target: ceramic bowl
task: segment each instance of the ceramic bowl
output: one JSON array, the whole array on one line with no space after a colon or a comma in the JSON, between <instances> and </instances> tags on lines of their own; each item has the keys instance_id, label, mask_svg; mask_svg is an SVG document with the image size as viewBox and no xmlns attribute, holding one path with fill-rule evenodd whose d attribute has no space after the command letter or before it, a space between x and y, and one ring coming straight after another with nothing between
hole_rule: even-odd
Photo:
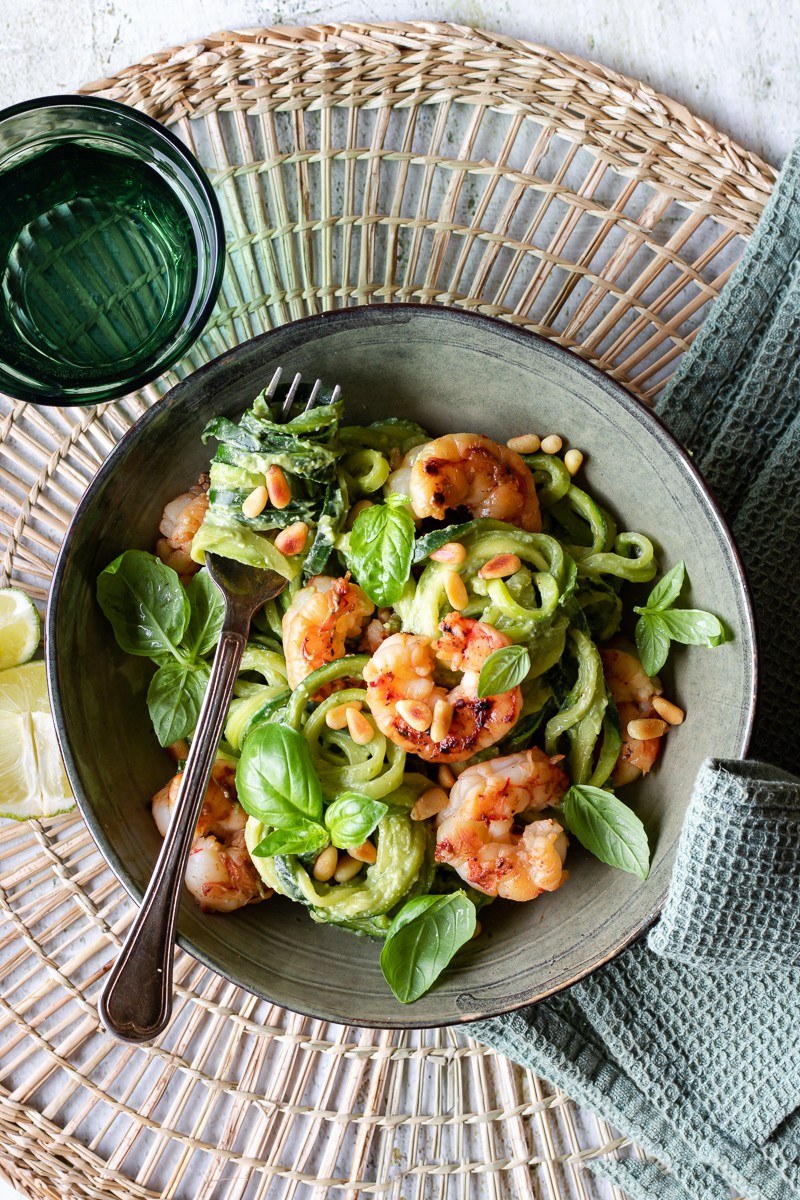
<instances>
[{"instance_id":1,"label":"ceramic bowl","mask_svg":"<svg viewBox=\"0 0 800 1200\"><path fill-rule=\"evenodd\" d=\"M83 814L107 862L137 900L147 884L160 844L147 801L174 770L149 726L145 696L152 665L121 653L95 599L95 581L100 570L127 547L151 548L164 504L198 478L213 452L199 438L212 414L239 415L269 379L275 367L342 385L349 423L364 423L393 414L417 420L436 435L455 430L479 431L501 442L524 431L557 432L585 452L584 483L617 516L620 528L644 531L653 541L664 569L685 558L690 584L687 604L711 609L725 620L734 638L717 650L677 647L666 675L669 694L687 710L686 723L672 732L654 772L624 792L648 829L654 862L646 882L601 864L572 842L566 886L529 904L496 903L480 914L485 932L460 954L430 992L410 1007L397 1003L379 972L379 943L311 922L302 908L278 897L230 915L202 915L187 894L178 919L181 946L241 987L297 1012L346 1023L392 1027L443 1025L506 1012L566 988L615 956L652 924L664 902L677 841L698 767L707 756L739 756L745 751L753 718L756 660L751 604L740 558L721 514L697 470L662 424L619 385L573 354L526 332L491 319L441 307L387 305L336 311L287 325L233 349L180 383L138 421L103 464L75 513L56 567L48 618L48 673L57 726L69 777Z\"/></svg>"}]
</instances>

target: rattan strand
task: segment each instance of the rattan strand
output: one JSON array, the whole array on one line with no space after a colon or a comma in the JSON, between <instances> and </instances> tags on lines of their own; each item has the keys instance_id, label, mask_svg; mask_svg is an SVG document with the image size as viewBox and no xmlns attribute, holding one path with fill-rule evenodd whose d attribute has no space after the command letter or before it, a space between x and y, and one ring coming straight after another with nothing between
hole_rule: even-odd
<instances>
[{"instance_id":1,"label":"rattan strand","mask_svg":"<svg viewBox=\"0 0 800 1200\"><path fill-rule=\"evenodd\" d=\"M553 50L454 25L416 23L378 26L345 25L223 33L158 55L85 89L134 104L175 127L210 169L225 208L230 254L221 301L201 341L175 373L122 402L86 411L41 410L0 399L0 585L12 580L44 603L55 554L81 492L114 444L168 385L236 342L291 319L341 305L392 300L448 303L494 315L546 334L614 375L645 401L657 395L734 265L774 183L775 171L679 105L635 81ZM99 1029L95 1006L102 979L131 919L131 907L76 815L53 822L0 828L0 957L0 1163L14 1185L30 1196L102 1200L164 1197L236 1200L280 1197L461 1196L625 1199L619 1190L595 1183L583 1166L593 1155L643 1153L540 1080L451 1030L391 1034L331 1026L270 1008L179 954L175 1024L158 1046L146 1049L116 1044Z\"/></svg>"}]
</instances>

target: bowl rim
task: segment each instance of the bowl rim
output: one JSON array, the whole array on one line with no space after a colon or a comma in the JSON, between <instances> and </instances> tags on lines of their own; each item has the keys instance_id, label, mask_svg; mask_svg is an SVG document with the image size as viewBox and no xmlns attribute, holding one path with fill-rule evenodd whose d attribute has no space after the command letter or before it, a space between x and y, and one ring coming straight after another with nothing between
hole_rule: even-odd
<instances>
[{"instance_id":1,"label":"bowl rim","mask_svg":"<svg viewBox=\"0 0 800 1200\"><path fill-rule=\"evenodd\" d=\"M170 345L164 348L158 360L124 384L124 392L112 383L97 386L90 394L76 396L69 388L34 396L21 394L22 388L11 389L6 381L4 388L7 393L17 399L44 407L85 407L123 397L142 388L163 374L181 358L202 333L213 312L222 284L226 260L226 235L221 206L207 172L191 149L169 129L146 113L126 104L103 97L64 93L25 100L0 110L0 131L7 120L41 109L64 110L78 108L111 112L134 126L143 126L168 148L191 175L205 206L210 242L209 258L212 262L202 300L192 320L179 326Z\"/></svg>"},{"instance_id":2,"label":"bowl rim","mask_svg":"<svg viewBox=\"0 0 800 1200\"><path fill-rule=\"evenodd\" d=\"M60 698L56 634L59 594L82 513L116 469L118 460L164 408L165 403L172 404L201 381L231 370L244 348L253 353L296 328L307 341L307 332L336 325L358 324L366 314L389 323L400 314L419 314L469 324L477 321L521 343L540 343L597 374L611 394L633 419L650 426L693 482L713 516L731 560L743 601L746 631L752 650L751 662L753 686L739 752L742 758L748 753L758 704L759 647L752 594L745 564L719 502L695 463L662 419L620 383L591 362L535 332L480 313L436 304L394 304L359 305L326 311L286 323L246 341L211 360L181 380L145 411L119 440L92 479L73 513L55 564L46 615L46 662L48 687L57 735L68 776L78 807L101 854L132 899L139 905L144 894L131 879L82 791L77 761L66 738L65 715ZM659 918L668 894L665 889L636 927L603 956L561 984L534 992L531 996L478 1015L454 1013L445 1021L416 1019L401 1012L396 1019L358 1021L361 1027L381 1029L438 1028L448 1024L467 1024L514 1012L561 992L593 974L644 936ZM282 1003L262 991L252 991L179 931L175 939L182 949L208 968L269 1003ZM311 1018L341 1023L344 1019L317 1006L289 1010Z\"/></svg>"}]
</instances>

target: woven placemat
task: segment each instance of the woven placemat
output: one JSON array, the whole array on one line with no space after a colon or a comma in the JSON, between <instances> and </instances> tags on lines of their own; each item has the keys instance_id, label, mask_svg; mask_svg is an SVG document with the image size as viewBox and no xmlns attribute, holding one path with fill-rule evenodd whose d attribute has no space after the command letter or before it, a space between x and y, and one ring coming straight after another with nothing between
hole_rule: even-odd
<instances>
[{"instance_id":1,"label":"woven placemat","mask_svg":"<svg viewBox=\"0 0 800 1200\"><path fill-rule=\"evenodd\" d=\"M0 585L13 580L44 603L55 554L77 500L100 463L141 412L171 384L230 345L286 321L341 305L386 301L441 302L488 313L545 334L611 373L646 402L659 393L738 258L774 182L775 171L678 104L602 67L526 43L453 25L345 25L225 33L160 54L86 89L138 106L168 124L193 147L212 175L225 209L230 254L219 306L201 340L176 371L125 401L89 410L44 410L0 398ZM640 1152L555 1090L453 1030L375 1032L329 1025L267 1006L179 953L175 1023L155 1047L122 1046L100 1029L95 1005L102 980L131 919L132 906L104 864L79 816L0 829L0 957L0 1166L31 1197L167 1197L212 1200L335 1196L544 1198L622 1196L585 1171L587 1158Z\"/></svg>"}]
</instances>

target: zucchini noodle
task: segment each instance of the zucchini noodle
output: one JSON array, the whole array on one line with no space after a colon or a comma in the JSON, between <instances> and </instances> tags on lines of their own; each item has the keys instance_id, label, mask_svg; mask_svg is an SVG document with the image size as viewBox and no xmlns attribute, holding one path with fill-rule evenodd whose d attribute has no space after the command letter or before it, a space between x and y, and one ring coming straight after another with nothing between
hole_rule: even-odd
<instances>
[{"instance_id":1,"label":"zucchini noodle","mask_svg":"<svg viewBox=\"0 0 800 1200\"><path fill-rule=\"evenodd\" d=\"M539 452L524 456L524 460L532 472L535 480L540 508L547 509L567 493L572 485L572 479L563 461L555 455Z\"/></svg>"},{"instance_id":2,"label":"zucchini noodle","mask_svg":"<svg viewBox=\"0 0 800 1200\"><path fill-rule=\"evenodd\" d=\"M324 686L344 678L362 679L363 669L369 661L369 655L363 655L349 655L326 664L310 674L294 689L287 711L287 722L291 727L300 730L304 719L306 706L312 696Z\"/></svg>"},{"instance_id":3,"label":"zucchini noodle","mask_svg":"<svg viewBox=\"0 0 800 1200\"><path fill-rule=\"evenodd\" d=\"M545 728L545 749L548 754L556 754L559 736L569 730L588 714L592 706L596 703L600 692L605 696L605 683L599 653L588 635L576 628L570 628L568 639L572 644L577 658L578 672L576 681L559 713L549 720Z\"/></svg>"},{"instance_id":4,"label":"zucchini noodle","mask_svg":"<svg viewBox=\"0 0 800 1200\"><path fill-rule=\"evenodd\" d=\"M390 470L389 462L379 451L364 447L352 451L346 455L343 461L343 468L352 486L353 495L366 496L379 490L387 480Z\"/></svg>"},{"instance_id":5,"label":"zucchini noodle","mask_svg":"<svg viewBox=\"0 0 800 1200\"><path fill-rule=\"evenodd\" d=\"M346 703L366 702L366 689L351 688L334 693L321 702L307 718L302 730L311 750L311 755L325 795L333 797L342 792L352 790L373 799L381 799L402 785L406 757L405 752L387 739L376 728L372 740L365 745L355 743L346 729L336 731L328 728L324 719L330 710ZM369 714L365 713L366 719L371 721Z\"/></svg>"},{"instance_id":6,"label":"zucchini noodle","mask_svg":"<svg viewBox=\"0 0 800 1200\"><path fill-rule=\"evenodd\" d=\"M648 582L654 578L657 568L652 542L642 534L631 532L618 534L615 540L613 552L591 553L579 563L579 574L595 578L607 574L631 582Z\"/></svg>"}]
</instances>

